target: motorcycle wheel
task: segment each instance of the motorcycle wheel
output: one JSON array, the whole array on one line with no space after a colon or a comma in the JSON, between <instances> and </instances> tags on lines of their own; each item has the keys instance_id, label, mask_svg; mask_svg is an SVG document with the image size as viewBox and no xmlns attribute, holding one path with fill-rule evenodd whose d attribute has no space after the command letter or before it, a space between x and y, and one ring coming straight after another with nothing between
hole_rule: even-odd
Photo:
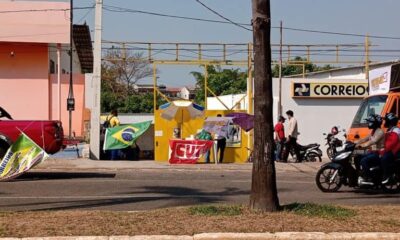
<instances>
[{"instance_id":1,"label":"motorcycle wheel","mask_svg":"<svg viewBox=\"0 0 400 240\"><path fill-rule=\"evenodd\" d=\"M294 149L290 149L289 153L290 153L291 158L290 159L289 157L287 162L290 163L288 162L296 163L297 161L297 159Z\"/></svg>"},{"instance_id":2,"label":"motorcycle wheel","mask_svg":"<svg viewBox=\"0 0 400 240\"><path fill-rule=\"evenodd\" d=\"M327 150L327 155L330 160L332 160L333 156L333 149L330 147L328 148L327 148L326 152Z\"/></svg>"},{"instance_id":3,"label":"motorcycle wheel","mask_svg":"<svg viewBox=\"0 0 400 240\"><path fill-rule=\"evenodd\" d=\"M316 183L318 188L323 192L337 192L340 188L342 184L342 180L339 174L339 169L333 167L328 165L323 167L317 172L316 179Z\"/></svg>"},{"instance_id":4,"label":"motorcycle wheel","mask_svg":"<svg viewBox=\"0 0 400 240\"><path fill-rule=\"evenodd\" d=\"M316 153L310 153L305 156L306 161L312 162L316 162L318 160L320 163L322 160L321 156Z\"/></svg>"},{"instance_id":5,"label":"motorcycle wheel","mask_svg":"<svg viewBox=\"0 0 400 240\"><path fill-rule=\"evenodd\" d=\"M385 192L392 193L399 193L400 191L400 182L397 176L395 176L395 179L394 179L390 182L388 184L382 185L382 187Z\"/></svg>"}]
</instances>

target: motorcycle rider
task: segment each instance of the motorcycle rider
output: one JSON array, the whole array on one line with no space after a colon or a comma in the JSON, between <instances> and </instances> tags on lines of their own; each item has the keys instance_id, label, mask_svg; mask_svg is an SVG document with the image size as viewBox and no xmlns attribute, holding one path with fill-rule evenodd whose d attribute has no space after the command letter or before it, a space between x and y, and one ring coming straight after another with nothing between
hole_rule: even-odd
<instances>
[{"instance_id":1,"label":"motorcycle rider","mask_svg":"<svg viewBox=\"0 0 400 240\"><path fill-rule=\"evenodd\" d=\"M382 184L388 184L393 173L394 165L395 160L399 152L400 148L400 129L397 125L398 121L398 117L392 113L388 113L385 117L385 122L384 127L386 127L387 131L385 135L385 146L384 151L381 152L382 157L381 160L381 166L383 173Z\"/></svg>"},{"instance_id":2,"label":"motorcycle rider","mask_svg":"<svg viewBox=\"0 0 400 240\"><path fill-rule=\"evenodd\" d=\"M375 166L380 164L380 160L379 155L380 151L384 148L384 140L385 134L381 126L383 121L381 116L376 114L372 114L366 119L365 119L368 124L368 128L372 130L370 134L364 138L356 142L356 148L369 149L369 152L366 154L355 158L356 169L360 171L360 164L362 169L360 178L359 179L359 183L362 185L373 185L373 183L367 179L370 175L370 170L371 166Z\"/></svg>"}]
</instances>

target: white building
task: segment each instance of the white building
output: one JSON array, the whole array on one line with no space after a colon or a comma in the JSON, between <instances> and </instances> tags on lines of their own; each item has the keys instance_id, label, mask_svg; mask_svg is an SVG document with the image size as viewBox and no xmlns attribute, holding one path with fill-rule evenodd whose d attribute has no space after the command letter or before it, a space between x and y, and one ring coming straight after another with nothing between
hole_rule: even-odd
<instances>
[{"instance_id":1,"label":"white building","mask_svg":"<svg viewBox=\"0 0 400 240\"><path fill-rule=\"evenodd\" d=\"M284 116L287 110L292 110L296 119L298 120L300 134L299 139L299 144L319 143L325 151L325 140L322 134L328 132L334 126L338 126L342 129L349 129L360 104L364 96L368 94L367 87L369 82L365 79L364 66L351 67L315 73L306 74L307 78L282 78L282 111ZM243 98L244 94L220 96L219 98L230 110L239 101L241 102L233 109L247 110L248 97ZM278 117L278 113L279 79L273 78L273 94L274 98L273 115L274 123ZM207 109L220 110L226 109L220 101L214 97L207 98ZM371 65L371 69L388 66L395 62L386 62L383 63Z\"/></svg>"},{"instance_id":2,"label":"white building","mask_svg":"<svg viewBox=\"0 0 400 240\"><path fill-rule=\"evenodd\" d=\"M195 87L193 87L185 86L180 89L179 97L182 99L188 100L193 99L194 99L195 95L195 89L196 91Z\"/></svg>"},{"instance_id":3,"label":"white building","mask_svg":"<svg viewBox=\"0 0 400 240\"><path fill-rule=\"evenodd\" d=\"M340 68L328 70L316 72L306 73L305 76L306 78L319 79L365 79L365 66L352 66L348 67ZM369 70L373 70L379 68L392 65L392 64L399 63L399 61L386 61L388 62L383 62L371 64L369 66ZM295 75L289 76L289 78L303 78L303 74L299 74Z\"/></svg>"}]
</instances>

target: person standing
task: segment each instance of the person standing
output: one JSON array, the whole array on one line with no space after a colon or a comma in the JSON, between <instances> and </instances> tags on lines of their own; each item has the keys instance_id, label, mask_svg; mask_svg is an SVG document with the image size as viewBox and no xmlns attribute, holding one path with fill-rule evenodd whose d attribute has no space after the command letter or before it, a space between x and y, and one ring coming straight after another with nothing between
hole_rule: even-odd
<instances>
[{"instance_id":1,"label":"person standing","mask_svg":"<svg viewBox=\"0 0 400 240\"><path fill-rule=\"evenodd\" d=\"M118 111L115 109L114 108L108 116L107 116L105 121L108 122L108 128L112 128L120 125L120 121L118 117ZM112 149L114 150L110 150L110 159L113 160L117 160L119 157L120 150L118 149Z\"/></svg>"},{"instance_id":2,"label":"person standing","mask_svg":"<svg viewBox=\"0 0 400 240\"><path fill-rule=\"evenodd\" d=\"M211 141L213 140L211 134L207 131L203 129L202 131L195 136L195 139L200 140L206 140ZM205 163L210 163L210 148L204 155Z\"/></svg>"},{"instance_id":3,"label":"person standing","mask_svg":"<svg viewBox=\"0 0 400 240\"><path fill-rule=\"evenodd\" d=\"M298 125L297 121L294 117L294 115L293 111L289 110L286 113L286 114L289 120L288 121L288 129L286 143L286 148L284 152L284 155L282 161L287 162L290 149L294 149L297 160L297 162L301 162L302 160L300 155L300 151L297 144L297 138L299 134L298 131Z\"/></svg>"},{"instance_id":4,"label":"person standing","mask_svg":"<svg viewBox=\"0 0 400 240\"><path fill-rule=\"evenodd\" d=\"M225 148L226 146L226 137L227 139L226 132L224 137L222 130L221 132L220 135L215 134L217 135L215 137L217 141L217 154L220 153L219 158L219 163L222 163L223 161ZM222 117L222 115L220 114L218 114L217 117Z\"/></svg>"},{"instance_id":5,"label":"person standing","mask_svg":"<svg viewBox=\"0 0 400 240\"><path fill-rule=\"evenodd\" d=\"M275 160L277 161L281 161L282 159L282 152L283 146L285 142L285 138L284 127L283 123L284 123L286 119L282 116L279 116L278 121L274 128L275 134L276 151Z\"/></svg>"}]
</instances>

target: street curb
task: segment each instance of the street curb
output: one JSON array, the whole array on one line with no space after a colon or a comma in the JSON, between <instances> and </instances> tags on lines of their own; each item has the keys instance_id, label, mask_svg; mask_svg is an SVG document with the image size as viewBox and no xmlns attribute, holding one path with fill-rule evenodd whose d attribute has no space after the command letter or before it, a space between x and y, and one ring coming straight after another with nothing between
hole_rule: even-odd
<instances>
[{"instance_id":1,"label":"street curb","mask_svg":"<svg viewBox=\"0 0 400 240\"><path fill-rule=\"evenodd\" d=\"M238 171L252 172L252 163L239 163L217 164L219 165L211 164L176 165L173 165L151 161L152 162L147 161L143 162L137 161L99 161L87 159L72 159L68 160L58 159L49 159L35 168L35 170L50 171L117 171L122 170L126 171L139 170L143 171L148 170L152 171L156 170L179 171ZM317 171L322 163L313 163L276 163L276 172L298 172L306 174L318 172Z\"/></svg>"},{"instance_id":2,"label":"street curb","mask_svg":"<svg viewBox=\"0 0 400 240\"><path fill-rule=\"evenodd\" d=\"M316 239L323 240L381 240L385 239L390 240L396 240L400 239L400 233L339 233L335 232L331 233L315 232L279 232L275 233L210 233L198 234L193 236L193 240L235 240L299 240L312 240Z\"/></svg>"},{"instance_id":3,"label":"street curb","mask_svg":"<svg viewBox=\"0 0 400 240\"><path fill-rule=\"evenodd\" d=\"M276 233L208 233L196 234L192 236L186 235L148 235L126 236L80 236L58 237L40 237L18 238L0 238L0 240L218 240L292 240L312 240L316 239L323 240L396 240L400 239L400 233L387 233L381 232L359 233L335 232L330 233L316 232L278 232Z\"/></svg>"}]
</instances>

